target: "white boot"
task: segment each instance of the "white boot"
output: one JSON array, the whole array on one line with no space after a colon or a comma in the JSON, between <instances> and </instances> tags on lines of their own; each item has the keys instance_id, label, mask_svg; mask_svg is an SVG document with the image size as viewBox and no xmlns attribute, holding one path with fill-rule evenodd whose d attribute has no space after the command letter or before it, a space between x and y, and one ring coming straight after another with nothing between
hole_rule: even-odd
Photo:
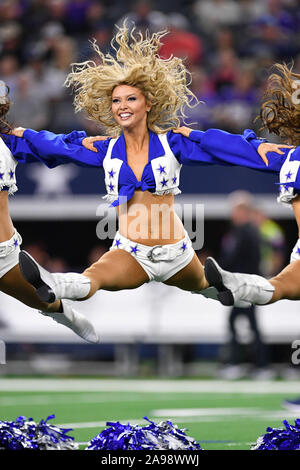
<instances>
[{"instance_id":1,"label":"white boot","mask_svg":"<svg viewBox=\"0 0 300 470\"><path fill-rule=\"evenodd\" d=\"M1 137L0 140L0 191L4 189L8 190L9 195L11 195L17 191L15 170L18 162L15 159L9 148L5 144Z\"/></svg>"},{"instance_id":2,"label":"white boot","mask_svg":"<svg viewBox=\"0 0 300 470\"><path fill-rule=\"evenodd\" d=\"M87 296L90 292L91 282L87 277L77 273L51 273L42 267L25 251L21 251L19 257L19 262L21 271L24 277L36 290L38 297L45 302L52 303L56 300L61 299L69 299L74 300L81 299Z\"/></svg>"},{"instance_id":3,"label":"white boot","mask_svg":"<svg viewBox=\"0 0 300 470\"><path fill-rule=\"evenodd\" d=\"M199 294L205 297L206 298L215 300L219 301L219 294L218 290L214 287L213 288L212 286L205 289L197 291L191 291L192 294ZM250 302L242 301L242 299L239 303L239 306L242 308L248 308L252 305L251 304Z\"/></svg>"},{"instance_id":4,"label":"white boot","mask_svg":"<svg viewBox=\"0 0 300 470\"><path fill-rule=\"evenodd\" d=\"M271 300L275 289L269 281L259 275L236 273L231 273L222 269L213 258L209 257L205 263L205 276L210 285L216 287L219 293L218 298L223 305L231 306L232 305L245 308L245 302L252 304L265 305Z\"/></svg>"},{"instance_id":5,"label":"white boot","mask_svg":"<svg viewBox=\"0 0 300 470\"><path fill-rule=\"evenodd\" d=\"M87 341L91 343L99 343L99 338L92 324L88 320L85 316L78 312L72 307L70 302L65 300L62 301L63 311L62 313L50 313L39 311L44 315L53 318L53 320L69 328L75 332L79 336Z\"/></svg>"},{"instance_id":6,"label":"white boot","mask_svg":"<svg viewBox=\"0 0 300 470\"><path fill-rule=\"evenodd\" d=\"M295 261L300 259L300 239L298 239L292 251L290 258L290 263L294 262Z\"/></svg>"}]
</instances>

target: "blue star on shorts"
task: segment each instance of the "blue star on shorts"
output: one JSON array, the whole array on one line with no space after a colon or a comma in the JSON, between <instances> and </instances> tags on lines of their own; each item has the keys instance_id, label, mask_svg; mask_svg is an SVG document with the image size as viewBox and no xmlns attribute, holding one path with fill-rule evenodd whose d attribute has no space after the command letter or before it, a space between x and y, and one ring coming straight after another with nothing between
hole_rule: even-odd
<instances>
[{"instance_id":1,"label":"blue star on shorts","mask_svg":"<svg viewBox=\"0 0 300 470\"><path fill-rule=\"evenodd\" d=\"M120 240L121 239L116 239L115 244L115 245L118 249L119 245L121 245L122 244Z\"/></svg>"},{"instance_id":2,"label":"blue star on shorts","mask_svg":"<svg viewBox=\"0 0 300 470\"><path fill-rule=\"evenodd\" d=\"M130 249L131 247L131 253L134 253L136 255L139 250L137 246L137 245L134 247L131 246Z\"/></svg>"},{"instance_id":3,"label":"blue star on shorts","mask_svg":"<svg viewBox=\"0 0 300 470\"><path fill-rule=\"evenodd\" d=\"M183 242L183 246L182 244L181 248L183 252L185 251L187 247L186 243Z\"/></svg>"}]
</instances>

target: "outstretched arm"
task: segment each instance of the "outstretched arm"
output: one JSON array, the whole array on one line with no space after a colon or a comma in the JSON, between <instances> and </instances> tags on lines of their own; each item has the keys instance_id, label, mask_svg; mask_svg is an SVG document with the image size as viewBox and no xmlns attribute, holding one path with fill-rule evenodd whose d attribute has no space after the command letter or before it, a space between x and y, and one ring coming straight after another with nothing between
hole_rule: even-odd
<instances>
[{"instance_id":1,"label":"outstretched arm","mask_svg":"<svg viewBox=\"0 0 300 470\"><path fill-rule=\"evenodd\" d=\"M181 159L183 164L189 164L204 163L207 158L203 152L210 155L212 159L211 163L227 165L236 165L243 166L264 171L269 171L278 173L288 153L292 146L272 144L268 143L257 138L256 134L252 131L248 129L244 131L243 135L237 134L233 134L217 129L210 129L206 131L196 131L186 127L173 130L173 135L180 134L184 136L181 154ZM180 145L178 141L177 146L179 150ZM186 143L190 140L190 144ZM171 141L173 136L170 136ZM173 138L174 143L176 139ZM268 152L268 159L266 155Z\"/></svg>"},{"instance_id":2,"label":"outstretched arm","mask_svg":"<svg viewBox=\"0 0 300 470\"><path fill-rule=\"evenodd\" d=\"M43 131L37 132L31 129L17 128L12 131L13 135L5 136L4 141L18 161L28 163L39 160L51 168L61 164L72 163L82 166L86 166L101 167L106 151L109 141L99 142L97 146L97 152L89 150L82 145L82 141L87 137L85 131L74 131L69 134L57 134L47 131Z\"/></svg>"}]
</instances>

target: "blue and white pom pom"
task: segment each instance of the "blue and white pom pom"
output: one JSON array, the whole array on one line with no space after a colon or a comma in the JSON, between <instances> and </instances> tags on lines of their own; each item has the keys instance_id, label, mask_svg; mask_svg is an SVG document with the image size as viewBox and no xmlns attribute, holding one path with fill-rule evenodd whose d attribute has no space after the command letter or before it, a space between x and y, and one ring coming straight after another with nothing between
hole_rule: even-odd
<instances>
[{"instance_id":1,"label":"blue and white pom pom","mask_svg":"<svg viewBox=\"0 0 300 470\"><path fill-rule=\"evenodd\" d=\"M295 420L295 426L291 425L285 420L283 423L285 427L283 428L274 428L268 427L266 430L266 434L259 437L255 445L251 447L251 450L300 450L300 419Z\"/></svg>"},{"instance_id":2,"label":"blue and white pom pom","mask_svg":"<svg viewBox=\"0 0 300 470\"><path fill-rule=\"evenodd\" d=\"M108 428L99 433L96 437L91 440L86 450L202 450L199 444L192 438L185 434L184 430L179 429L177 425L173 425L171 421L164 421L158 424L151 421L146 417L145 418L150 424L144 427L138 425L122 424L119 422L106 422Z\"/></svg>"},{"instance_id":3,"label":"blue and white pom pom","mask_svg":"<svg viewBox=\"0 0 300 470\"><path fill-rule=\"evenodd\" d=\"M74 438L66 434L72 429L64 429L48 423L49 420L54 418L54 415L50 415L46 420L41 420L38 424L31 418L27 419L25 416L21 416L16 419L16 421L0 421L0 450L19 450L24 449L47 450L77 450L78 446L74 442Z\"/></svg>"}]
</instances>

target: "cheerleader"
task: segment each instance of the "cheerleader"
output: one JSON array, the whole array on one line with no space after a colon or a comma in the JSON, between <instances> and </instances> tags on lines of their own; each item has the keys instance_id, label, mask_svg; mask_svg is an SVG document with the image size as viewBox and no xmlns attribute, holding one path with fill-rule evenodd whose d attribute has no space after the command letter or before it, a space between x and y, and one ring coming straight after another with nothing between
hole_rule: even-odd
<instances>
[{"instance_id":1,"label":"cheerleader","mask_svg":"<svg viewBox=\"0 0 300 470\"><path fill-rule=\"evenodd\" d=\"M42 301L37 295L35 289L25 280L20 271L19 260L20 247L22 242L22 238L15 228L11 219L9 212L9 206L8 197L17 191L16 178L16 169L17 161L4 141L11 129L6 120L6 116L10 107L10 102L7 93L3 93L0 102L0 128L3 138L0 138L0 291L13 297L30 307L39 310L41 314L52 318L57 322L70 328L78 335L87 341L92 342L98 342L98 337L91 323L80 313L75 310L67 300L57 301L50 304ZM25 142L22 142L22 149L29 160L29 154L34 160L34 153L27 146ZM20 151L16 146L14 150L17 155Z\"/></svg>"},{"instance_id":2,"label":"cheerleader","mask_svg":"<svg viewBox=\"0 0 300 470\"><path fill-rule=\"evenodd\" d=\"M298 227L298 237L300 237L300 174L299 170L300 162L300 114L299 83L300 75L285 65L275 64L276 71L269 77L264 101L261 107L260 115L264 128L280 137L292 147L288 152L280 171L280 192L277 202L289 205L293 208ZM298 238L290 257L290 264L277 275L269 280L263 278L259 276L229 272L222 269L213 258L206 259L205 270L208 281L218 289L218 298L225 305L244 305L257 304L262 305L274 303L282 299L300 300L300 238ZM272 156L267 156L271 163Z\"/></svg>"},{"instance_id":3,"label":"cheerleader","mask_svg":"<svg viewBox=\"0 0 300 470\"><path fill-rule=\"evenodd\" d=\"M75 88L75 111L85 111L89 118L105 127L107 134L115 138L94 142L95 152L82 146L85 133L75 131L69 135L19 128L6 141L18 161L29 162L33 158L27 150L27 145L34 154L50 168L60 164L75 163L104 169L107 194L106 199L112 207L116 207L119 218L119 228L110 250L81 274L48 272L23 250L20 254L20 265L23 276L34 288L39 299L48 305L57 304L60 299L83 300L88 299L101 289L112 291L136 288L149 281L157 281L189 291L216 298L216 289L211 287L206 279L203 268L192 247L191 241L174 209L174 196L179 193L180 172L182 165L206 165L211 164L240 165L264 171L279 172L287 149L279 150L278 146L266 143L256 137L254 131L246 130L243 135L233 135L217 129L211 129L205 132L191 130L185 127L177 129L185 109L195 98L188 86L188 73L181 59L175 57L165 60L158 56L163 32L144 37L140 34L131 33L124 24L116 34L114 47L117 57L103 54L94 43L94 48L99 57L98 63L88 62L73 65L73 69L66 79L66 85ZM260 155L265 159L266 151L276 151L278 158L266 166ZM26 150L20 151L24 143Z\"/></svg>"}]
</instances>

